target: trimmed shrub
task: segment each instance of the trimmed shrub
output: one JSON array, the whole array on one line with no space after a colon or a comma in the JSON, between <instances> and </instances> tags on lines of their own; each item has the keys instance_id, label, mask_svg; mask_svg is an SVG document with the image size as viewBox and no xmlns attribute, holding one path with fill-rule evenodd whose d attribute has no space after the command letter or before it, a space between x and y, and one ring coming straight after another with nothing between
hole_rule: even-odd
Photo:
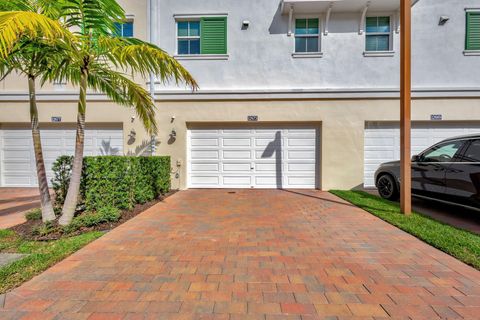
<instances>
[{"instance_id":1,"label":"trimmed shrub","mask_svg":"<svg viewBox=\"0 0 480 320\"><path fill-rule=\"evenodd\" d=\"M41 220L42 218L42 212L40 208L36 208L38 209L35 209L28 211L25 215L26 220L29 221Z\"/></svg>"},{"instance_id":2,"label":"trimmed shrub","mask_svg":"<svg viewBox=\"0 0 480 320\"><path fill-rule=\"evenodd\" d=\"M84 227L93 227L99 225L103 223L116 222L121 218L121 214L120 210L111 206L107 206L100 209L94 213L88 213L74 218L73 222L64 228L64 232L71 233L76 231Z\"/></svg>"},{"instance_id":3,"label":"trimmed shrub","mask_svg":"<svg viewBox=\"0 0 480 320\"><path fill-rule=\"evenodd\" d=\"M145 203L155 199L160 195L170 191L170 157L134 157L112 156L102 156L100 157L84 157L84 163L80 196L82 201L79 205L84 205L86 210L94 212L104 207L113 207L121 210L131 209L138 203ZM71 157L60 157L54 167L55 177L52 181L56 195L56 207L62 208L65 199L71 172Z\"/></svg>"}]
</instances>

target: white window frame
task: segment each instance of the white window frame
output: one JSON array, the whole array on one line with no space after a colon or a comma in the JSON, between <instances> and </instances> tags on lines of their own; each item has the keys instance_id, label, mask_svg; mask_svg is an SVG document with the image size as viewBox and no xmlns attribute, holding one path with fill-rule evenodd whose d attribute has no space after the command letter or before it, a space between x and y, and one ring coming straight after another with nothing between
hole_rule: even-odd
<instances>
[{"instance_id":1,"label":"white window frame","mask_svg":"<svg viewBox=\"0 0 480 320\"><path fill-rule=\"evenodd\" d=\"M197 54L180 54L179 51L179 41L182 40L199 40L200 42L200 49L201 47L201 19L199 18L184 18L180 19L176 19L175 22L175 31L176 45L176 49L175 51L177 56L197 56L201 55L201 53ZM179 22L198 22L199 24L199 35L197 36L179 36L178 33L178 26ZM188 26L188 33L190 33L190 23Z\"/></svg>"},{"instance_id":2,"label":"white window frame","mask_svg":"<svg viewBox=\"0 0 480 320\"><path fill-rule=\"evenodd\" d=\"M323 20L321 16L315 15L298 15L293 18L293 49L292 58L316 58L323 57L322 48L322 40ZM295 31L296 31L296 22L301 19L307 19L307 29L308 27L308 19L318 19L319 23L318 24L318 34L305 34L297 35ZM296 52L296 41L297 37L300 38L313 38L318 37L318 47L316 52Z\"/></svg>"},{"instance_id":3,"label":"white window frame","mask_svg":"<svg viewBox=\"0 0 480 320\"><path fill-rule=\"evenodd\" d=\"M395 52L394 51L394 17L392 14L378 13L371 13L366 15L364 23L365 23L364 42L364 56L369 57L387 57L394 56ZM388 35L389 37L389 49L386 51L367 51L366 45L368 36L378 36L383 34L383 36ZM367 24L366 22L367 18L381 18L384 17L389 17L390 32L367 32Z\"/></svg>"}]
</instances>

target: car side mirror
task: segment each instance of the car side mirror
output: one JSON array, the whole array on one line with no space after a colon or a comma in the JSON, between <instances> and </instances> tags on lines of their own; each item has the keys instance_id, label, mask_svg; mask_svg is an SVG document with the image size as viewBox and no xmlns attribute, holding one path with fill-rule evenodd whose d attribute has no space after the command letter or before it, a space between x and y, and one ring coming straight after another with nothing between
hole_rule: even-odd
<instances>
[{"instance_id":1,"label":"car side mirror","mask_svg":"<svg viewBox=\"0 0 480 320\"><path fill-rule=\"evenodd\" d=\"M414 162L420 162L421 158L419 155L413 155L411 161Z\"/></svg>"}]
</instances>

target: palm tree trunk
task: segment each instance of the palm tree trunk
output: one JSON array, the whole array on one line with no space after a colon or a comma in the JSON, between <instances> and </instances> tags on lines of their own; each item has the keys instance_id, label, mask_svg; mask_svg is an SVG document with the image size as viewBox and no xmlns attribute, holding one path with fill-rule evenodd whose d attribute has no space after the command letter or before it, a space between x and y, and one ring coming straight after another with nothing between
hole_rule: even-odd
<instances>
[{"instance_id":1,"label":"palm tree trunk","mask_svg":"<svg viewBox=\"0 0 480 320\"><path fill-rule=\"evenodd\" d=\"M36 100L35 76L29 76L28 79L29 88L30 110L31 126L35 157L39 190L41 203L42 217L43 222L48 222L56 219L49 191L48 183L44 161L42 148L41 137L38 118L38 110Z\"/></svg>"},{"instance_id":2,"label":"palm tree trunk","mask_svg":"<svg viewBox=\"0 0 480 320\"><path fill-rule=\"evenodd\" d=\"M84 144L85 134L85 124L86 102L86 95L88 74L86 70L82 70L80 86L80 94L78 106L77 126L75 152L71 178L61 217L59 221L59 224L64 226L70 224L74 217L78 201L81 179L83 163Z\"/></svg>"}]
</instances>

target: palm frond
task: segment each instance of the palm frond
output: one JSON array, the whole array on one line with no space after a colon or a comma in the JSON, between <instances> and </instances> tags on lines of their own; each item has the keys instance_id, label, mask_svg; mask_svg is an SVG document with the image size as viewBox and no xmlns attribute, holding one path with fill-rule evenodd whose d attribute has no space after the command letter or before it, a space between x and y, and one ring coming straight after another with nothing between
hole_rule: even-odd
<instances>
[{"instance_id":1,"label":"palm frond","mask_svg":"<svg viewBox=\"0 0 480 320\"><path fill-rule=\"evenodd\" d=\"M108 35L115 31L115 27L114 23L125 20L125 13L122 7L118 4L116 0L62 0L62 10L68 27L78 27L81 34L85 35L88 34Z\"/></svg>"},{"instance_id":2,"label":"palm frond","mask_svg":"<svg viewBox=\"0 0 480 320\"><path fill-rule=\"evenodd\" d=\"M105 37L100 37L98 43L101 52L103 52L110 62L124 70L129 70L140 73L144 77L148 77L150 73L155 74L162 83L173 81L177 84L183 82L194 90L198 88L198 84L188 71L175 59L167 53L155 45L133 38Z\"/></svg>"},{"instance_id":3,"label":"palm frond","mask_svg":"<svg viewBox=\"0 0 480 320\"><path fill-rule=\"evenodd\" d=\"M16 44L18 44L23 37L27 37L31 39L41 38L47 41L51 40L52 41L63 38L72 40L70 32L61 26L58 22L38 13L22 11L12 11L8 12L0 12L0 58L6 58Z\"/></svg>"},{"instance_id":4,"label":"palm frond","mask_svg":"<svg viewBox=\"0 0 480 320\"><path fill-rule=\"evenodd\" d=\"M130 79L125 75L119 72L111 70L108 67L98 66L92 66L88 79L89 87L97 91L105 94L114 102L127 107L133 107L137 115L142 122L145 129L151 134L156 134L158 130L155 118L156 108L153 100L148 91Z\"/></svg>"}]
</instances>

